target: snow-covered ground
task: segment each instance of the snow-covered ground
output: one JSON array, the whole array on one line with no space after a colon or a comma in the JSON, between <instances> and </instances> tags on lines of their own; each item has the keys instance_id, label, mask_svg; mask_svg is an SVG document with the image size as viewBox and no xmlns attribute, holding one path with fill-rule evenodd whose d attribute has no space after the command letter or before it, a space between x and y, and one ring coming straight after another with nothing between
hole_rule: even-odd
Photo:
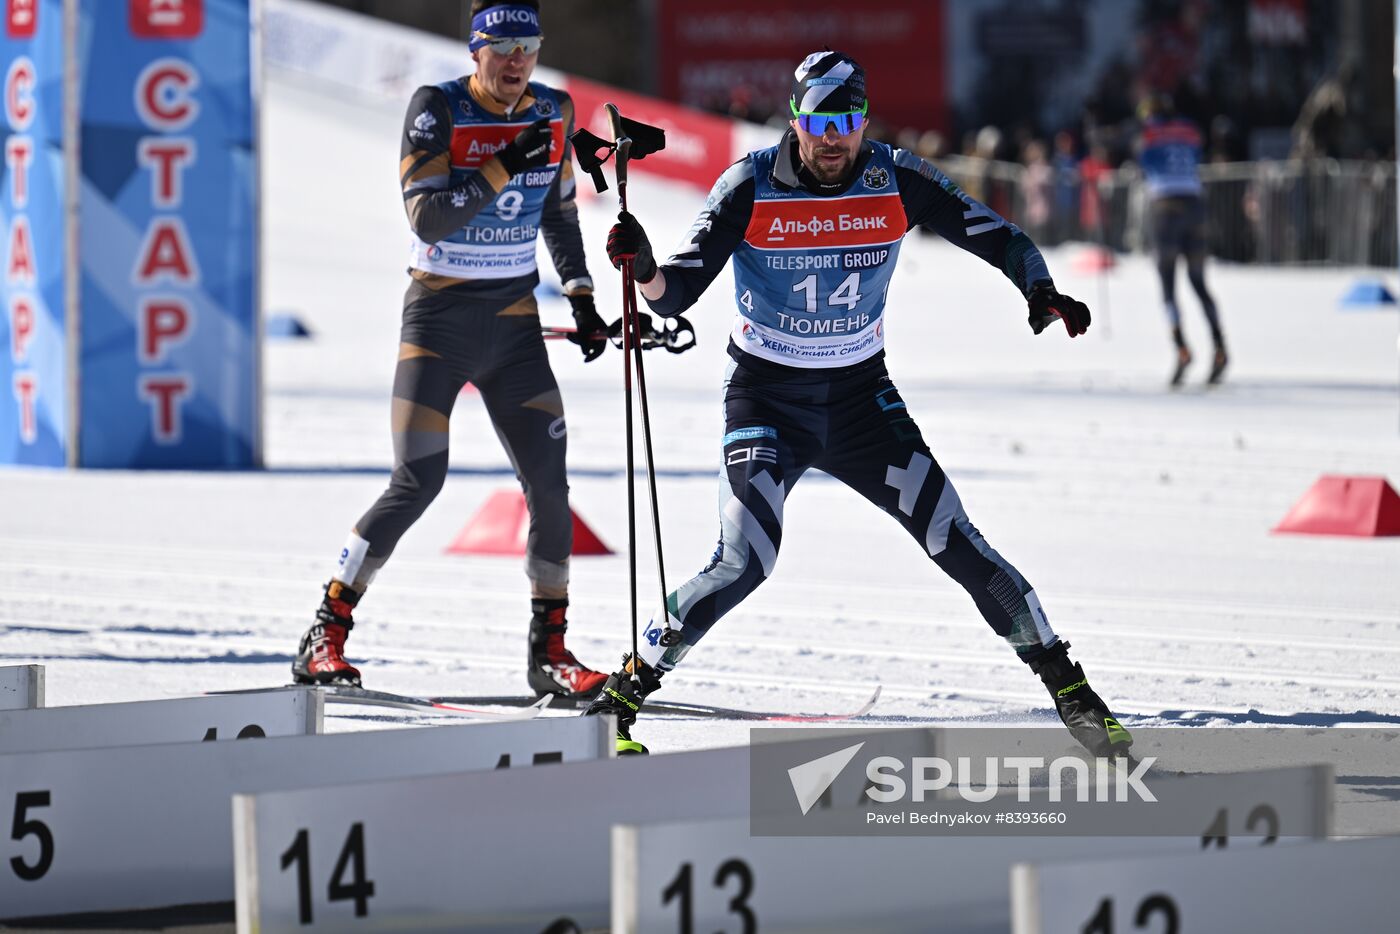
<instances>
[{"instance_id":1,"label":"snow-covered ground","mask_svg":"<svg viewBox=\"0 0 1400 934\"><path fill-rule=\"evenodd\" d=\"M1269 530L1322 473L1400 476L1396 312L1340 313L1337 298L1364 271L1210 267L1235 359L1224 387L1202 390L1203 362L1180 393L1164 389L1170 354L1152 266L1133 256L1104 278L1074 272L1075 248L1047 252L1060 288L1091 303L1095 326L1074 342L1058 329L1033 337L1015 289L996 271L941 242L910 236L891 290L887 320L890 371L977 527L1028 577L1098 689L1130 725L1400 723L1400 540L1273 536ZM384 487L391 461L388 418L407 236L396 181L401 112L300 89L273 74L268 90L265 156L267 309L297 313L316 332L313 341L269 343L266 356L266 471L245 473L0 471L0 664L45 663L50 705L156 698L281 682L349 527ZM777 574L694 650L656 698L810 712L848 708L883 684L873 722L941 724L1054 722L1045 691L979 618L971 602L890 520L828 477L809 474L791 496ZM361 607L349 649L371 687L422 694L523 693L528 591L520 559L450 557L443 550L488 495L515 482L476 396L463 395L453 421L452 477L432 509L409 534ZM728 271L692 313L700 347L680 357L654 352L647 358L669 584L673 586L703 566L715 545L720 378L732 300ZM550 346L567 409L574 508L616 550L627 544L620 355L584 365L572 344ZM609 669L630 643L626 555L575 560L570 640L582 659ZM702 202L701 193L636 178L631 203L661 247L677 240ZM658 751L746 742L746 723L666 719L641 723L636 732ZM619 287L601 251L614 200L587 199L583 224L604 317L617 316ZM1209 353L1202 320L1182 276L1183 308L1201 360ZM657 602L653 554L639 553L643 607ZM332 707L331 731L385 723ZM543 303L545 323L569 324L566 303L554 297Z\"/></svg>"}]
</instances>

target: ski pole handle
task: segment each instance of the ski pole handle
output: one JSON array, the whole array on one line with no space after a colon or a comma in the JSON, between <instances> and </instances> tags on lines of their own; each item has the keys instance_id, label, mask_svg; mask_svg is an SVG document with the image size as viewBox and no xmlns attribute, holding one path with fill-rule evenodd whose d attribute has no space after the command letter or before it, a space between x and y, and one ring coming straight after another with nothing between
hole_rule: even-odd
<instances>
[{"instance_id":1,"label":"ski pole handle","mask_svg":"<svg viewBox=\"0 0 1400 934\"><path fill-rule=\"evenodd\" d=\"M609 122L610 132L616 144L616 155L614 163L615 175L619 189L619 195L622 202L622 209L626 210L625 186L627 181L627 164L629 160L632 142L623 124L623 119L617 106L611 103L605 103L605 109Z\"/></svg>"}]
</instances>

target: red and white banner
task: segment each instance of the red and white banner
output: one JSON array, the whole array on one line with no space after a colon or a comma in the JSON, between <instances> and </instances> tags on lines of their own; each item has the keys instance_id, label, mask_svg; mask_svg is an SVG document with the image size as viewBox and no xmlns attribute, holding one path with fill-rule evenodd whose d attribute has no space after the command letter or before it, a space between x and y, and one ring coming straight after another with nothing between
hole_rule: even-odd
<instances>
[{"instance_id":1,"label":"red and white banner","mask_svg":"<svg viewBox=\"0 0 1400 934\"><path fill-rule=\"evenodd\" d=\"M631 163L636 170L690 183L708 190L723 171L737 158L734 121L655 98L642 96L568 75L564 86L576 103L576 127L587 129L604 140L611 135L604 104L613 102L628 119L662 128L666 133L666 149Z\"/></svg>"},{"instance_id":2,"label":"red and white banner","mask_svg":"<svg viewBox=\"0 0 1400 934\"><path fill-rule=\"evenodd\" d=\"M662 95L685 104L736 113L735 108L756 110L756 120L785 110L795 67L811 52L827 47L849 53L866 69L871 115L891 128L948 129L949 118L944 66L944 0L886 0L879 4L852 3L848 0L721 0L657 0L657 65Z\"/></svg>"},{"instance_id":3,"label":"red and white banner","mask_svg":"<svg viewBox=\"0 0 1400 934\"><path fill-rule=\"evenodd\" d=\"M465 44L305 0L263 0L264 18L263 48L265 64L302 73L361 94L400 105L407 101L417 85L435 83L459 74L470 73L474 67ZM666 149L633 163L633 171L658 175L708 190L725 168L744 153L776 143L780 132L653 97L636 94L539 66L533 79L567 91L576 103L576 123L606 140L610 133L603 105L614 102L628 118L666 129ZM585 178L579 189L585 193L592 188ZM143 0L154 6L158 0ZM787 68L794 67L800 55Z\"/></svg>"}]
</instances>

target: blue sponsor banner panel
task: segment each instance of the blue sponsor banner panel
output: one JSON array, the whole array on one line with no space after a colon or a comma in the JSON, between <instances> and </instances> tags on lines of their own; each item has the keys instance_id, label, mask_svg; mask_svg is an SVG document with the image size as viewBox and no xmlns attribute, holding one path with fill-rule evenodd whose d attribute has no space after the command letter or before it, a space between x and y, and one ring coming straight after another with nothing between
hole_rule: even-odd
<instances>
[{"instance_id":1,"label":"blue sponsor banner panel","mask_svg":"<svg viewBox=\"0 0 1400 934\"><path fill-rule=\"evenodd\" d=\"M252 0L77 0L79 15L76 55L80 64L81 152L79 207L81 378L79 464L89 467L140 468L246 468L260 460L256 124L251 51Z\"/></svg>"},{"instance_id":2,"label":"blue sponsor banner panel","mask_svg":"<svg viewBox=\"0 0 1400 934\"><path fill-rule=\"evenodd\" d=\"M68 382L65 283L63 100L63 0L4 0L4 23L0 31L0 63L4 76L4 164L0 197L0 230L5 238L3 283L0 287L0 438L0 463L62 466L67 460Z\"/></svg>"}]
</instances>

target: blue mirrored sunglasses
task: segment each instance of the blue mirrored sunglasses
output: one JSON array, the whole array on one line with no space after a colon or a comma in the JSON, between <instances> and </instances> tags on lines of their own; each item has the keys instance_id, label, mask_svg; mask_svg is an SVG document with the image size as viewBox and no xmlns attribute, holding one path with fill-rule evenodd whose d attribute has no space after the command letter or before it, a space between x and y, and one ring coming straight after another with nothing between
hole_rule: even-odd
<instances>
[{"instance_id":1,"label":"blue mirrored sunglasses","mask_svg":"<svg viewBox=\"0 0 1400 934\"><path fill-rule=\"evenodd\" d=\"M481 40L495 53L504 56L511 55L518 47L526 56L539 52L544 36L496 37L479 32L473 34L476 39Z\"/></svg>"},{"instance_id":2,"label":"blue mirrored sunglasses","mask_svg":"<svg viewBox=\"0 0 1400 934\"><path fill-rule=\"evenodd\" d=\"M824 135L829 125L834 125L838 134L843 136L862 128L868 109L868 102L858 111L836 113L814 112L803 112L798 110L795 103L790 100L790 109L799 126L807 133L818 136Z\"/></svg>"}]
</instances>

